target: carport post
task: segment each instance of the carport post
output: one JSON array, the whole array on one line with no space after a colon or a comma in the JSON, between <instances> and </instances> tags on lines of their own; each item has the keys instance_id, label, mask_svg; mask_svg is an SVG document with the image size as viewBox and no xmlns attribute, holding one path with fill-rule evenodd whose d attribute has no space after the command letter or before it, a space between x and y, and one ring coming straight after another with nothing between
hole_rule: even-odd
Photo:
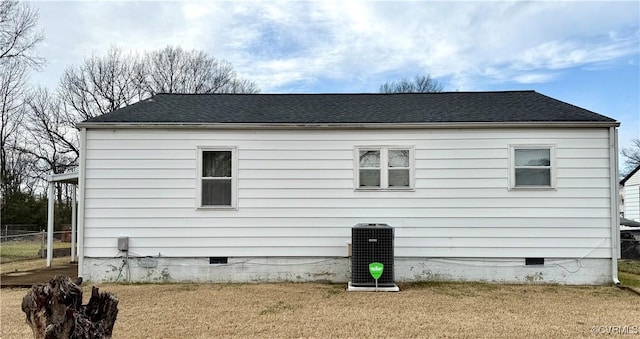
<instances>
[{"instance_id":1,"label":"carport post","mask_svg":"<svg viewBox=\"0 0 640 339\"><path fill-rule=\"evenodd\" d=\"M76 208L77 210L76 203L77 203L76 198L76 186L75 183L72 187L72 208L71 241L71 262L76 262L76 242L77 222L77 215Z\"/></svg>"},{"instance_id":2,"label":"carport post","mask_svg":"<svg viewBox=\"0 0 640 339\"><path fill-rule=\"evenodd\" d=\"M55 188L53 179L50 175L48 186L48 215L47 238L47 248L46 267L50 267L52 262L53 254L53 238L54 218L54 214Z\"/></svg>"}]
</instances>

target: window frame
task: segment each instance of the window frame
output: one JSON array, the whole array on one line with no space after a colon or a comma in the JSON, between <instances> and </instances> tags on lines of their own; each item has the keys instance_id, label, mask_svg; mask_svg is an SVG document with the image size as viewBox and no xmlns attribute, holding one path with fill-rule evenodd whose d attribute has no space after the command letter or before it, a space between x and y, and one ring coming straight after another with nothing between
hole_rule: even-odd
<instances>
[{"instance_id":1,"label":"window frame","mask_svg":"<svg viewBox=\"0 0 640 339\"><path fill-rule=\"evenodd\" d=\"M511 144L509 147L509 190L557 190L557 169L556 144ZM538 149L549 150L550 164L549 166L516 166L515 151L522 149ZM542 169L549 169L550 173L550 185L523 185L517 186L516 183L516 174L515 176L516 169L523 169L521 168Z\"/></svg>"},{"instance_id":2,"label":"window frame","mask_svg":"<svg viewBox=\"0 0 640 339\"><path fill-rule=\"evenodd\" d=\"M196 209L211 210L238 210L238 150L237 146L198 146L197 149L196 165L197 169L196 174ZM231 205L202 205L202 192L203 172L203 152L231 152Z\"/></svg>"},{"instance_id":3,"label":"window frame","mask_svg":"<svg viewBox=\"0 0 640 339\"><path fill-rule=\"evenodd\" d=\"M415 191L415 145L358 145L354 147L354 191ZM360 151L380 151L380 162L379 166L380 176L380 186L376 187L372 186L368 187L360 187ZM399 187L389 186L389 169L409 169L409 187ZM389 167L389 161L388 154L390 150L409 150L409 167L407 168Z\"/></svg>"}]
</instances>

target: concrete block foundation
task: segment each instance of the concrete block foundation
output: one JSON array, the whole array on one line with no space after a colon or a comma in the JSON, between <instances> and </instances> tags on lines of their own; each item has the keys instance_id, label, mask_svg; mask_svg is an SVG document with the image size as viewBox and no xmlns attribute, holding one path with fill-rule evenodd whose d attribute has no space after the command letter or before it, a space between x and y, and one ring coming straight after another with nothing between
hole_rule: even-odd
<instances>
[{"instance_id":1,"label":"concrete block foundation","mask_svg":"<svg viewBox=\"0 0 640 339\"><path fill-rule=\"evenodd\" d=\"M228 258L226 263L211 263L210 258L131 257L127 259L123 257L115 258L85 258L82 273L83 279L96 283L109 282L164 283L192 282L197 283L218 283L311 282L346 283L351 280L351 258L343 257L318 258L312 257L298 257L294 258L276 257L240 257ZM544 265L525 265L525 258L408 258L396 257L394 264L395 282L446 281L475 281L495 283L516 283L525 284L546 283L576 285L598 285L611 283L611 259L577 259L563 258L545 259Z\"/></svg>"}]
</instances>

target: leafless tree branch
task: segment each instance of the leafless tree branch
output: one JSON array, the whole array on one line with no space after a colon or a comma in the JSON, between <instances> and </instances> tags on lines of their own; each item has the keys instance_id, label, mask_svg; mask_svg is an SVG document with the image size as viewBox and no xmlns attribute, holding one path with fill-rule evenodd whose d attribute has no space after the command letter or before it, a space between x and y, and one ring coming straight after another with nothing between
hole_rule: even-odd
<instances>
[{"instance_id":1,"label":"leafless tree branch","mask_svg":"<svg viewBox=\"0 0 640 339\"><path fill-rule=\"evenodd\" d=\"M229 62L211 57L203 51L194 50L186 51L179 47L168 46L163 49L148 53L143 58L144 62L139 63L137 77L140 89L148 95L154 95L158 93L255 93L259 92L257 85L251 81L239 78Z\"/></svg>"},{"instance_id":2,"label":"leafless tree branch","mask_svg":"<svg viewBox=\"0 0 640 339\"><path fill-rule=\"evenodd\" d=\"M31 67L38 68L43 65L45 61L35 53L35 46L43 40L44 36L42 32L35 30L39 16L38 12L28 4L12 0L0 0L0 65L13 59L20 63Z\"/></svg>"},{"instance_id":3,"label":"leafless tree branch","mask_svg":"<svg viewBox=\"0 0 640 339\"><path fill-rule=\"evenodd\" d=\"M420 75L411 80L406 78L396 81L389 81L380 86L379 93L420 93L441 92L445 89L443 85L429 75Z\"/></svg>"},{"instance_id":4,"label":"leafless tree branch","mask_svg":"<svg viewBox=\"0 0 640 339\"><path fill-rule=\"evenodd\" d=\"M621 152L625 158L625 172L629 172L638 166L640 166L640 138L632 139L632 144L628 147L622 148Z\"/></svg>"}]
</instances>

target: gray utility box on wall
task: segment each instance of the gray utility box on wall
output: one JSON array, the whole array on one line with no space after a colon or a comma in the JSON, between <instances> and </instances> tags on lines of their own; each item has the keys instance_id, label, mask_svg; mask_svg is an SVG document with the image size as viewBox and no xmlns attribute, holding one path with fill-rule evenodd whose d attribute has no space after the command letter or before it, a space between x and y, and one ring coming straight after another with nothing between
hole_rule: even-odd
<instances>
[{"instance_id":1,"label":"gray utility box on wall","mask_svg":"<svg viewBox=\"0 0 640 339\"><path fill-rule=\"evenodd\" d=\"M355 225L352 229L352 280L351 285L355 287L376 287L376 282L369 272L369 264L373 262L378 262L384 265L383 273L378 280L378 287L394 287L394 229L386 224L372 224L362 223Z\"/></svg>"},{"instance_id":2,"label":"gray utility box on wall","mask_svg":"<svg viewBox=\"0 0 640 339\"><path fill-rule=\"evenodd\" d=\"M129 238L127 237L119 237L118 240L118 250L121 251L128 251L129 249Z\"/></svg>"}]
</instances>

